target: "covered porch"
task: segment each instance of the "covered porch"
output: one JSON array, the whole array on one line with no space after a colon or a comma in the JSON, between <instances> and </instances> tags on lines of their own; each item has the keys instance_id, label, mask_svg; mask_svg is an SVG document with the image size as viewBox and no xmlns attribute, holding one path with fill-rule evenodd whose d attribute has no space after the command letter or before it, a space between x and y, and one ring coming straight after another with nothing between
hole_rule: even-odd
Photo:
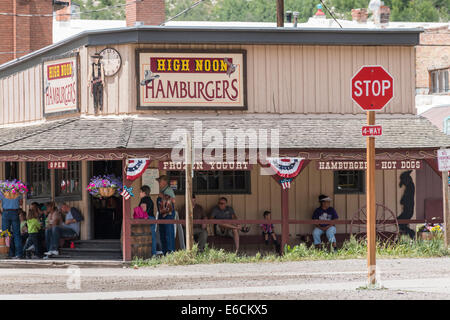
<instances>
[{"instance_id":1,"label":"covered porch","mask_svg":"<svg viewBox=\"0 0 450 320\"><path fill-rule=\"evenodd\" d=\"M39 125L20 128L2 128L0 147L1 178L5 180L8 163L17 163L18 178L26 182L30 180L29 163L46 163L55 161L79 164L81 194L77 198L62 200L80 209L86 218L82 223L80 240L95 240L95 231L90 197L85 190L92 172L93 163L116 161L124 171L129 158L146 158L152 160L148 169L157 170L158 174L167 174L177 185L176 208L180 212L185 202L182 185L183 179L179 170L164 170L160 163L171 161L171 150L177 144L171 139L171 132L178 128L185 128L195 134L193 122L202 121L203 129L216 128L223 129L230 128L263 129L280 128L280 156L299 157L310 160L283 197L280 184L270 176L261 174L262 167L257 163L242 172L240 178L233 178L243 184L231 189L221 188L199 188L195 190L198 202L208 213L222 195L226 197L238 216L237 222L251 226L250 231L242 235L241 244L253 243L254 248L263 242L259 225L264 222L262 214L265 210L271 211L276 233L283 239L283 243L295 244L305 240L317 222L310 219L318 203L318 196L324 193L333 199L332 204L340 217L336 222L338 235L349 236L353 217L365 204L364 174L359 173L362 167L354 167L355 162L363 162L365 158L364 139L358 133L365 120L363 116L323 115L264 116L234 115L191 117L170 115L166 117L131 117L75 118L51 121ZM403 212L402 200L405 190L400 184L403 174L407 171L416 191L413 196L414 210L408 218L399 220L398 224L411 224L411 228L429 218L427 212L436 212L435 207L442 195L440 178L437 171L436 151L439 147L450 145L448 137L442 134L424 118L408 115L380 115L379 123L383 125L384 134L377 142L376 161L386 161L376 172L377 203L389 208L398 218ZM126 201L121 200L122 210L122 259L130 261L136 248L131 230L140 225L149 225L152 221L132 219L132 210L139 203L138 192L144 181L142 177L132 182L123 178L123 184L133 188L135 196ZM213 229L208 227L211 245L230 247L228 240L215 240ZM58 201L56 179L50 179L50 199ZM209 170L215 178L223 180L223 170ZM172 221L164 220L155 223L184 224L184 220ZM201 221L211 226L221 222L217 220ZM199 180L210 174L206 171L199 172ZM352 190L342 190L342 186L352 184ZM49 172L51 178L59 174L54 169ZM157 195L151 194L154 201ZM348 165L353 162L353 169Z\"/></svg>"}]
</instances>

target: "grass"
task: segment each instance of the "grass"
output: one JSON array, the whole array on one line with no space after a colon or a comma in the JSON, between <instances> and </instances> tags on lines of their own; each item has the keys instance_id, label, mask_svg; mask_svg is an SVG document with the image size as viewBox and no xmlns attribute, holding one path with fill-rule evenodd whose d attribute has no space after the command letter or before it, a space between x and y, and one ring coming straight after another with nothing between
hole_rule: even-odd
<instances>
[{"instance_id":1,"label":"grass","mask_svg":"<svg viewBox=\"0 0 450 320\"><path fill-rule=\"evenodd\" d=\"M164 265L181 265L204 264L231 263L252 263L318 260L351 259L366 258L367 247L365 241L359 241L352 237L349 241L344 242L343 246L336 252L328 250L320 250L316 249L312 246L308 248L304 243L292 247L286 246L284 251L285 255L281 256L274 254L263 255L259 253L253 256L241 255L226 251L222 249L207 248L202 252L199 251L197 246L195 245L192 251L180 250L162 257L156 257L149 259L143 259L135 258L131 264L138 267ZM414 258L437 257L450 256L450 251L445 248L442 238L430 240L413 240L408 237L401 237L396 243L377 243L377 258Z\"/></svg>"}]
</instances>

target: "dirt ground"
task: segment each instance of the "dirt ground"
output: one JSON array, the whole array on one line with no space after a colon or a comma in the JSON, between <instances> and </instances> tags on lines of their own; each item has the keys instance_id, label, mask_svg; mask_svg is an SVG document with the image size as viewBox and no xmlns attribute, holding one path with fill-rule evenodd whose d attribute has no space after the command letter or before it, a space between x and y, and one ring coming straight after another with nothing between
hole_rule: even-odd
<instances>
[{"instance_id":1,"label":"dirt ground","mask_svg":"<svg viewBox=\"0 0 450 320\"><path fill-rule=\"evenodd\" d=\"M366 260L309 261L281 263L200 265L182 266L162 266L146 268L50 268L0 269L0 277L2 281L2 293L0 299L193 299L234 300L257 299L398 299L406 300L423 299L450 300L450 258L432 258L428 259L381 259L377 261L379 290L366 289Z\"/></svg>"}]
</instances>

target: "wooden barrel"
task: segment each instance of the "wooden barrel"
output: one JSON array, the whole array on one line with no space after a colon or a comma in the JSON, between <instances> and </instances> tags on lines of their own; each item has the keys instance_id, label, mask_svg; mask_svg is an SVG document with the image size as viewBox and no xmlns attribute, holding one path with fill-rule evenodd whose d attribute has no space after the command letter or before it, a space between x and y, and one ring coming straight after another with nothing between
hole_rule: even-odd
<instances>
[{"instance_id":1,"label":"wooden barrel","mask_svg":"<svg viewBox=\"0 0 450 320\"><path fill-rule=\"evenodd\" d=\"M140 258L147 259L151 257L152 240L150 225L141 225L137 224L135 225L131 225L131 248L132 246L131 255L132 259L136 257Z\"/></svg>"},{"instance_id":2,"label":"wooden barrel","mask_svg":"<svg viewBox=\"0 0 450 320\"><path fill-rule=\"evenodd\" d=\"M8 256L9 254L9 248L10 247L6 246L6 238L0 238L0 257L2 257L3 258Z\"/></svg>"}]
</instances>

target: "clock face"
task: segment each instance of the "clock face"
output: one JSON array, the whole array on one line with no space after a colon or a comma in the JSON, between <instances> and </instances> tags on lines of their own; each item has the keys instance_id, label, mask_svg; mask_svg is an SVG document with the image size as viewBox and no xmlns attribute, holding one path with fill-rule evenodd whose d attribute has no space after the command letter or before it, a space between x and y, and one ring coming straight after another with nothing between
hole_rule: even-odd
<instances>
[{"instance_id":1,"label":"clock face","mask_svg":"<svg viewBox=\"0 0 450 320\"><path fill-rule=\"evenodd\" d=\"M119 70L121 66L122 60L121 62L121 57L118 51L112 48L105 48L99 53L102 57L101 62L102 62L105 76L112 76L116 74Z\"/></svg>"}]
</instances>

